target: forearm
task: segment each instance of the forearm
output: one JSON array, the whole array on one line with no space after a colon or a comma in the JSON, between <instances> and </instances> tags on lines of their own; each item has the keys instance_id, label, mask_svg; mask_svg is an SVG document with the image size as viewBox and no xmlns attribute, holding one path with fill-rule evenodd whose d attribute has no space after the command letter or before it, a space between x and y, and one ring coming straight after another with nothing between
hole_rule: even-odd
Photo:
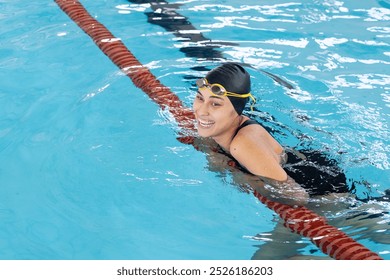
<instances>
[{"instance_id":1,"label":"forearm","mask_svg":"<svg viewBox=\"0 0 390 280\"><path fill-rule=\"evenodd\" d=\"M308 203L309 197L308 192L293 179L289 176L287 176L287 180L283 181L284 182L274 180L266 179L264 180L265 182L264 188L269 192L270 199L287 204L292 205L303 205Z\"/></svg>"}]
</instances>

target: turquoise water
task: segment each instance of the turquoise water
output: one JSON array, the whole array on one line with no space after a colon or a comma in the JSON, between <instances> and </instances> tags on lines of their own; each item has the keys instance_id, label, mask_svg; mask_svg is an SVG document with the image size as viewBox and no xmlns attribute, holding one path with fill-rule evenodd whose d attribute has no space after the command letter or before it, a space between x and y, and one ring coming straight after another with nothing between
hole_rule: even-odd
<instances>
[{"instance_id":1,"label":"turquoise water","mask_svg":"<svg viewBox=\"0 0 390 280\"><path fill-rule=\"evenodd\" d=\"M0 1L0 159L0 259L216 259L287 258L297 255L324 256L309 240L301 239L283 228L278 228L276 215L250 195L240 191L230 174L209 171L207 156L176 140L177 126L172 117L149 100L147 96L130 81L58 7L53 1ZM205 43L185 40L158 25L148 23L145 13L153 11L149 5L132 3L124 0L98 1L82 0L82 5L115 35L166 85L179 95L187 106L191 106L193 95L188 89L193 86L194 77L203 76L205 70L226 59L246 63L253 80L253 91L259 100L252 115L274 130L274 135L283 145L321 149L328 152L339 161L349 178L359 181L356 194L360 198L380 196L389 188L390 170L389 156L390 84L390 3L386 1L304 1L300 2L270 1L184 1L174 10L188 19L195 28L220 47L213 50L222 55L212 61L208 58L197 58L182 50L189 47L202 47ZM373 202L343 206L338 202L325 207L313 206L321 215L385 259L390 259L389 202ZM267 70L292 84L296 89L290 90L278 84L259 70Z\"/></svg>"}]
</instances>

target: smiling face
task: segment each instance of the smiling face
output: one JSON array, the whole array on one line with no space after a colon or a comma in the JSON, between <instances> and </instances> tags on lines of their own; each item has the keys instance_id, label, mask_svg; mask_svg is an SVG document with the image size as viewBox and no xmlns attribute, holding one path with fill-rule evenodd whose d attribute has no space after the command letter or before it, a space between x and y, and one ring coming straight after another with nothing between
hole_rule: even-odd
<instances>
[{"instance_id":1,"label":"smiling face","mask_svg":"<svg viewBox=\"0 0 390 280\"><path fill-rule=\"evenodd\" d=\"M239 119L239 115L238 115L229 99L225 96L217 96L212 94L209 88L203 87L204 88L199 88L193 104L193 108L197 123L198 134L203 137L211 137L218 141L218 139L225 137L231 137L235 130L236 129L233 124Z\"/></svg>"}]
</instances>

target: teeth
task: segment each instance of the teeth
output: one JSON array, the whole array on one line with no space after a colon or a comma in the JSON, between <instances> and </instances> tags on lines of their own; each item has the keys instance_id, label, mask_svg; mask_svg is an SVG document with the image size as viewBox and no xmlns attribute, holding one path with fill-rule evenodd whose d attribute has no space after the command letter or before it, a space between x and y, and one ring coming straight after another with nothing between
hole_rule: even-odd
<instances>
[{"instance_id":1,"label":"teeth","mask_svg":"<svg viewBox=\"0 0 390 280\"><path fill-rule=\"evenodd\" d=\"M198 120L198 123L203 127L207 128L211 127L214 123L215 122L209 121L204 121Z\"/></svg>"}]
</instances>

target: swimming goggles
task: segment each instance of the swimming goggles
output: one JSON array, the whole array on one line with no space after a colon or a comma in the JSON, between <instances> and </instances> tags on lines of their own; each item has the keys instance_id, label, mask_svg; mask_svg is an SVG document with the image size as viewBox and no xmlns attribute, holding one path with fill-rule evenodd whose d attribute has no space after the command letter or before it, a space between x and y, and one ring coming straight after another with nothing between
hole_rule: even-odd
<instances>
[{"instance_id":1,"label":"swimming goggles","mask_svg":"<svg viewBox=\"0 0 390 280\"><path fill-rule=\"evenodd\" d=\"M213 95L220 96L228 96L240 98L246 98L250 97L253 101L254 102L256 102L256 100L252 95L251 93L241 94L230 92L225 89L222 85L216 83L214 84L209 84L209 83L206 78L200 78L202 79L198 79L196 82L197 87L200 88L206 87L210 89Z\"/></svg>"}]
</instances>

